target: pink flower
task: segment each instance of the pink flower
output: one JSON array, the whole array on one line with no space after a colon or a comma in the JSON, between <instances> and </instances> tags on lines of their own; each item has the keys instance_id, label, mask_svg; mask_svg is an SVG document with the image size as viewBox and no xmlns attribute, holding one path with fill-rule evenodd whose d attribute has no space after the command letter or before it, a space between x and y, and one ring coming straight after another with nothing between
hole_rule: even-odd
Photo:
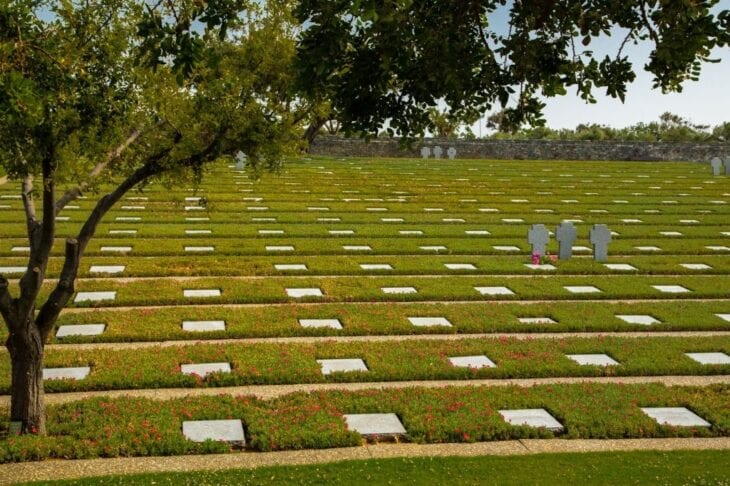
<instances>
[{"instance_id":1,"label":"pink flower","mask_svg":"<svg viewBox=\"0 0 730 486\"><path fill-rule=\"evenodd\" d=\"M540 262L540 254L538 253L533 253L532 256L532 264L534 265L538 265Z\"/></svg>"}]
</instances>

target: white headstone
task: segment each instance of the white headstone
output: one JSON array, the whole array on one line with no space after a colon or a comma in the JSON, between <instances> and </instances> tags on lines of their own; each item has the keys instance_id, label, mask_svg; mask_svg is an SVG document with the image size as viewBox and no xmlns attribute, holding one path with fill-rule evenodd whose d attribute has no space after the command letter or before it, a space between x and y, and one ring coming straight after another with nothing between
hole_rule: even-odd
<instances>
[{"instance_id":1,"label":"white headstone","mask_svg":"<svg viewBox=\"0 0 730 486\"><path fill-rule=\"evenodd\" d=\"M196 442L203 442L207 440L229 442L238 443L236 444L245 445L245 439L242 422L240 420L214 420L184 421L182 425L182 431L184 436L189 440Z\"/></svg>"},{"instance_id":2,"label":"white headstone","mask_svg":"<svg viewBox=\"0 0 730 486\"><path fill-rule=\"evenodd\" d=\"M274 266L276 270L281 271L307 271L308 267L304 264L275 264Z\"/></svg>"},{"instance_id":3,"label":"white headstone","mask_svg":"<svg viewBox=\"0 0 730 486\"><path fill-rule=\"evenodd\" d=\"M388 294L412 294L417 293L417 289L413 287L383 287L381 289L383 293Z\"/></svg>"},{"instance_id":4,"label":"white headstone","mask_svg":"<svg viewBox=\"0 0 730 486\"><path fill-rule=\"evenodd\" d=\"M294 298L313 297L318 297L323 296L321 289L317 288L286 288L286 294L290 297Z\"/></svg>"},{"instance_id":5,"label":"white headstone","mask_svg":"<svg viewBox=\"0 0 730 486\"><path fill-rule=\"evenodd\" d=\"M687 356L701 364L710 365L726 365L730 364L730 356L729 356L723 352L705 352L701 353L686 353Z\"/></svg>"},{"instance_id":6,"label":"white headstone","mask_svg":"<svg viewBox=\"0 0 730 486\"><path fill-rule=\"evenodd\" d=\"M74 300L75 303L82 302L95 302L111 300L116 300L116 291L98 291L96 292L78 292Z\"/></svg>"},{"instance_id":7,"label":"white headstone","mask_svg":"<svg viewBox=\"0 0 730 486\"><path fill-rule=\"evenodd\" d=\"M407 433L396 414L390 413L378 413L376 414L347 414L343 416L349 430L357 432L365 436L373 436L402 435Z\"/></svg>"},{"instance_id":8,"label":"white headstone","mask_svg":"<svg viewBox=\"0 0 730 486\"><path fill-rule=\"evenodd\" d=\"M568 292L577 294L582 293L601 293L601 290L593 286L566 286L564 287Z\"/></svg>"},{"instance_id":9,"label":"white headstone","mask_svg":"<svg viewBox=\"0 0 730 486\"><path fill-rule=\"evenodd\" d=\"M474 287L476 291L483 295L488 295L492 296L499 295L514 295L514 292L506 287L493 286L489 287Z\"/></svg>"},{"instance_id":10,"label":"white headstone","mask_svg":"<svg viewBox=\"0 0 730 486\"><path fill-rule=\"evenodd\" d=\"M80 325L65 325L59 326L56 336L57 338L61 338L75 336L90 336L99 335L103 333L106 327L106 324L84 324Z\"/></svg>"},{"instance_id":11,"label":"white headstone","mask_svg":"<svg viewBox=\"0 0 730 486\"><path fill-rule=\"evenodd\" d=\"M319 328L342 329L343 327L339 319L299 319L299 323L301 327L306 328Z\"/></svg>"},{"instance_id":12,"label":"white headstone","mask_svg":"<svg viewBox=\"0 0 730 486\"><path fill-rule=\"evenodd\" d=\"M221 296L221 289L184 289L183 293L184 297L192 298L196 298L217 297Z\"/></svg>"},{"instance_id":13,"label":"white headstone","mask_svg":"<svg viewBox=\"0 0 730 486\"><path fill-rule=\"evenodd\" d=\"M362 359L319 359L316 361L320 364L323 376L338 372L367 372L368 368L367 367Z\"/></svg>"},{"instance_id":14,"label":"white headstone","mask_svg":"<svg viewBox=\"0 0 730 486\"><path fill-rule=\"evenodd\" d=\"M677 285L653 285L652 287L659 291L663 293L688 293L692 291L684 287Z\"/></svg>"},{"instance_id":15,"label":"white headstone","mask_svg":"<svg viewBox=\"0 0 730 486\"><path fill-rule=\"evenodd\" d=\"M189 375L198 375L196 376L204 377L212 373L231 373L231 367L229 363L225 362L220 363L210 363L188 364L181 364L181 373Z\"/></svg>"},{"instance_id":16,"label":"white headstone","mask_svg":"<svg viewBox=\"0 0 730 486\"><path fill-rule=\"evenodd\" d=\"M580 365L585 366L612 366L619 365L619 363L606 354L568 354L567 357Z\"/></svg>"},{"instance_id":17,"label":"white headstone","mask_svg":"<svg viewBox=\"0 0 730 486\"><path fill-rule=\"evenodd\" d=\"M641 410L660 424L665 425L687 427L710 427L711 424L689 410L683 407L653 407L643 408L642 406Z\"/></svg>"},{"instance_id":18,"label":"white headstone","mask_svg":"<svg viewBox=\"0 0 730 486\"><path fill-rule=\"evenodd\" d=\"M501 414L505 421L512 425L521 426L540 427L544 427L552 431L559 431L563 430L563 426L544 409L520 409L516 410L499 410L500 416Z\"/></svg>"},{"instance_id":19,"label":"white headstone","mask_svg":"<svg viewBox=\"0 0 730 486\"><path fill-rule=\"evenodd\" d=\"M457 152L456 148L452 147L449 147L447 151L447 155L450 160L454 160L456 158Z\"/></svg>"},{"instance_id":20,"label":"white headstone","mask_svg":"<svg viewBox=\"0 0 730 486\"><path fill-rule=\"evenodd\" d=\"M226 325L225 321L182 321L182 327L183 331L190 332L205 332L226 331Z\"/></svg>"},{"instance_id":21,"label":"white headstone","mask_svg":"<svg viewBox=\"0 0 730 486\"><path fill-rule=\"evenodd\" d=\"M66 368L43 368L43 380L62 379L81 380L86 378L90 372L90 367L70 367Z\"/></svg>"},{"instance_id":22,"label":"white headstone","mask_svg":"<svg viewBox=\"0 0 730 486\"><path fill-rule=\"evenodd\" d=\"M649 325L658 324L661 322L650 315L616 315L617 318L630 324Z\"/></svg>"},{"instance_id":23,"label":"white headstone","mask_svg":"<svg viewBox=\"0 0 730 486\"><path fill-rule=\"evenodd\" d=\"M448 357L450 363L454 366L459 367L465 367L477 369L484 368L492 368L497 366L486 356L482 355L475 356Z\"/></svg>"},{"instance_id":24,"label":"white headstone","mask_svg":"<svg viewBox=\"0 0 730 486\"><path fill-rule=\"evenodd\" d=\"M408 319L413 326L420 327L428 327L437 326L452 327L451 322L447 319L443 317L408 317Z\"/></svg>"}]
</instances>

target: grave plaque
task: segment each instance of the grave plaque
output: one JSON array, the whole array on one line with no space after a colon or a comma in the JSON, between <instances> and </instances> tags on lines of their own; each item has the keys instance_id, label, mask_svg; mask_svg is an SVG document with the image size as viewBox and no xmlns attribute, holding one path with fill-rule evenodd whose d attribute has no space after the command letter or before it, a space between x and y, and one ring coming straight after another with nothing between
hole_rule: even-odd
<instances>
[{"instance_id":1,"label":"grave plaque","mask_svg":"<svg viewBox=\"0 0 730 486\"><path fill-rule=\"evenodd\" d=\"M431 149L428 147L423 146L420 152L420 153L423 159L427 159L430 157L431 153Z\"/></svg>"},{"instance_id":2,"label":"grave plaque","mask_svg":"<svg viewBox=\"0 0 730 486\"><path fill-rule=\"evenodd\" d=\"M541 256L545 254L545 249L549 239L549 235L548 231L543 224L533 224L528 231L528 242L531 246L533 255L537 254Z\"/></svg>"},{"instance_id":3,"label":"grave plaque","mask_svg":"<svg viewBox=\"0 0 730 486\"><path fill-rule=\"evenodd\" d=\"M457 152L456 148L452 147L449 147L447 151L447 155L450 160L454 160L456 158Z\"/></svg>"},{"instance_id":4,"label":"grave plaque","mask_svg":"<svg viewBox=\"0 0 730 486\"><path fill-rule=\"evenodd\" d=\"M593 246L594 260L597 261L602 262L607 260L608 245L612 238L611 232L605 224L595 224L591 229L589 235L590 241Z\"/></svg>"},{"instance_id":5,"label":"grave plaque","mask_svg":"<svg viewBox=\"0 0 730 486\"><path fill-rule=\"evenodd\" d=\"M435 159L441 159L441 158L443 154L443 149L439 146L435 146L433 149L433 154Z\"/></svg>"},{"instance_id":6,"label":"grave plaque","mask_svg":"<svg viewBox=\"0 0 730 486\"><path fill-rule=\"evenodd\" d=\"M713 176L717 176L721 175L723 167L723 163L721 159L718 157L714 157L716 158L711 159L710 164Z\"/></svg>"},{"instance_id":7,"label":"grave plaque","mask_svg":"<svg viewBox=\"0 0 730 486\"><path fill-rule=\"evenodd\" d=\"M577 232L575 227L572 222L562 221L556 228L556 236L559 246L559 259L564 260L570 259L572 255L573 244L577 236Z\"/></svg>"}]
</instances>

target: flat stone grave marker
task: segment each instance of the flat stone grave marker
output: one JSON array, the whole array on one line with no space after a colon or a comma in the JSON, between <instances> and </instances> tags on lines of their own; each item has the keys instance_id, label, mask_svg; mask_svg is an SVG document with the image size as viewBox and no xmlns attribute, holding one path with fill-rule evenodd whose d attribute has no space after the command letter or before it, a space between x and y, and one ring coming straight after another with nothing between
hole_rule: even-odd
<instances>
[{"instance_id":1,"label":"flat stone grave marker","mask_svg":"<svg viewBox=\"0 0 730 486\"><path fill-rule=\"evenodd\" d=\"M497 245L493 246L493 248L498 251L513 252L517 252L522 250L519 247L515 246L505 245Z\"/></svg>"},{"instance_id":2,"label":"flat stone grave marker","mask_svg":"<svg viewBox=\"0 0 730 486\"><path fill-rule=\"evenodd\" d=\"M495 208L479 208L479 212L492 213L498 213L499 211L499 209Z\"/></svg>"},{"instance_id":3,"label":"flat stone grave marker","mask_svg":"<svg viewBox=\"0 0 730 486\"><path fill-rule=\"evenodd\" d=\"M693 219L682 219L678 221L683 224L699 224L699 220Z\"/></svg>"},{"instance_id":4,"label":"flat stone grave marker","mask_svg":"<svg viewBox=\"0 0 730 486\"><path fill-rule=\"evenodd\" d=\"M265 247L266 251L277 252L295 251L294 250L294 246L288 245L268 245Z\"/></svg>"},{"instance_id":5,"label":"flat stone grave marker","mask_svg":"<svg viewBox=\"0 0 730 486\"><path fill-rule=\"evenodd\" d=\"M552 431L563 431L563 426L557 420L544 409L519 409L515 410L499 410L500 415L504 418L505 421L512 425L521 426L540 427L544 427Z\"/></svg>"},{"instance_id":6,"label":"flat stone grave marker","mask_svg":"<svg viewBox=\"0 0 730 486\"><path fill-rule=\"evenodd\" d=\"M641 407L642 411L660 424L665 425L687 427L709 427L712 425L685 407Z\"/></svg>"},{"instance_id":7,"label":"flat stone grave marker","mask_svg":"<svg viewBox=\"0 0 730 486\"><path fill-rule=\"evenodd\" d=\"M706 248L715 251L730 251L730 247L725 246L711 245L709 246L704 247Z\"/></svg>"},{"instance_id":8,"label":"flat stone grave marker","mask_svg":"<svg viewBox=\"0 0 730 486\"><path fill-rule=\"evenodd\" d=\"M454 366L459 367L466 367L476 369L487 368L491 368L496 367L495 363L490 360L487 356L483 355L477 355L473 356L450 357L448 358L449 362Z\"/></svg>"},{"instance_id":9,"label":"flat stone grave marker","mask_svg":"<svg viewBox=\"0 0 730 486\"><path fill-rule=\"evenodd\" d=\"M295 298L312 297L316 297L323 296L321 289L317 288L286 288L286 292L289 297Z\"/></svg>"},{"instance_id":10,"label":"flat stone grave marker","mask_svg":"<svg viewBox=\"0 0 730 486\"><path fill-rule=\"evenodd\" d=\"M365 211L374 212L385 212L389 211L389 209L384 207L369 207L365 209L367 210Z\"/></svg>"},{"instance_id":11,"label":"flat stone grave marker","mask_svg":"<svg viewBox=\"0 0 730 486\"><path fill-rule=\"evenodd\" d=\"M0 274L25 273L24 272L26 271L27 267L17 266L9 266L7 267L0 267Z\"/></svg>"},{"instance_id":12,"label":"flat stone grave marker","mask_svg":"<svg viewBox=\"0 0 730 486\"><path fill-rule=\"evenodd\" d=\"M64 368L43 368L43 379L46 380L66 379L75 380L81 380L86 378L90 372L90 367L68 367Z\"/></svg>"},{"instance_id":13,"label":"flat stone grave marker","mask_svg":"<svg viewBox=\"0 0 730 486\"><path fill-rule=\"evenodd\" d=\"M702 263L683 263L679 265L690 270L707 270L712 269L712 267L706 264Z\"/></svg>"},{"instance_id":14,"label":"flat stone grave marker","mask_svg":"<svg viewBox=\"0 0 730 486\"><path fill-rule=\"evenodd\" d=\"M426 146L422 147L420 153L422 158L424 159L428 159L431 155L431 149L428 147L424 147Z\"/></svg>"},{"instance_id":15,"label":"flat stone grave marker","mask_svg":"<svg viewBox=\"0 0 730 486\"><path fill-rule=\"evenodd\" d=\"M30 247L26 246L13 246L11 249L12 252L30 252Z\"/></svg>"},{"instance_id":16,"label":"flat stone grave marker","mask_svg":"<svg viewBox=\"0 0 730 486\"><path fill-rule=\"evenodd\" d=\"M306 328L327 328L341 330L343 327L339 319L299 319L299 323L301 327Z\"/></svg>"},{"instance_id":17,"label":"flat stone grave marker","mask_svg":"<svg viewBox=\"0 0 730 486\"><path fill-rule=\"evenodd\" d=\"M275 264L274 266L276 270L281 271L307 271L308 267L304 264Z\"/></svg>"},{"instance_id":18,"label":"flat stone grave marker","mask_svg":"<svg viewBox=\"0 0 730 486\"><path fill-rule=\"evenodd\" d=\"M517 320L523 324L553 324L557 323L555 320L549 317L521 317Z\"/></svg>"},{"instance_id":19,"label":"flat stone grave marker","mask_svg":"<svg viewBox=\"0 0 730 486\"><path fill-rule=\"evenodd\" d=\"M364 436L384 436L403 435L407 433L396 414L392 413L377 413L375 414L345 414L343 417L346 423L348 430L354 431Z\"/></svg>"},{"instance_id":20,"label":"flat stone grave marker","mask_svg":"<svg viewBox=\"0 0 730 486\"><path fill-rule=\"evenodd\" d=\"M422 235L424 234L422 230L399 230L399 234L404 235Z\"/></svg>"},{"instance_id":21,"label":"flat stone grave marker","mask_svg":"<svg viewBox=\"0 0 730 486\"><path fill-rule=\"evenodd\" d=\"M529 228L527 236L528 242L531 246L532 250L532 255L536 254L541 256L545 254L546 245L549 241L549 232L543 224L534 224Z\"/></svg>"},{"instance_id":22,"label":"flat stone grave marker","mask_svg":"<svg viewBox=\"0 0 730 486\"><path fill-rule=\"evenodd\" d=\"M187 222L205 222L210 221L210 218L208 217L186 217L185 220Z\"/></svg>"},{"instance_id":23,"label":"flat stone grave marker","mask_svg":"<svg viewBox=\"0 0 730 486\"><path fill-rule=\"evenodd\" d=\"M362 359L318 359L317 361L321 367L322 375L328 375L339 372L365 372L369 371L365 363Z\"/></svg>"},{"instance_id":24,"label":"flat stone grave marker","mask_svg":"<svg viewBox=\"0 0 730 486\"><path fill-rule=\"evenodd\" d=\"M513 291L506 287L496 286L490 286L486 287L473 287L476 291L483 295L514 295Z\"/></svg>"},{"instance_id":25,"label":"flat stone grave marker","mask_svg":"<svg viewBox=\"0 0 730 486\"><path fill-rule=\"evenodd\" d=\"M132 247L130 246L102 246L100 249L101 252L116 252L127 253L132 251Z\"/></svg>"},{"instance_id":26,"label":"flat stone grave marker","mask_svg":"<svg viewBox=\"0 0 730 486\"><path fill-rule=\"evenodd\" d=\"M121 206L122 211L123 210L146 210L146 207L144 206L130 205L125 205Z\"/></svg>"},{"instance_id":27,"label":"flat stone grave marker","mask_svg":"<svg viewBox=\"0 0 730 486\"><path fill-rule=\"evenodd\" d=\"M284 230L258 230L258 234L263 235L281 235L285 234Z\"/></svg>"},{"instance_id":28,"label":"flat stone grave marker","mask_svg":"<svg viewBox=\"0 0 730 486\"><path fill-rule=\"evenodd\" d=\"M712 173L713 176L719 176L722 174L723 170L723 164L722 160L718 157L711 158L710 165Z\"/></svg>"},{"instance_id":29,"label":"flat stone grave marker","mask_svg":"<svg viewBox=\"0 0 730 486\"><path fill-rule=\"evenodd\" d=\"M330 230L327 232L331 235L351 235L355 234L355 230Z\"/></svg>"},{"instance_id":30,"label":"flat stone grave marker","mask_svg":"<svg viewBox=\"0 0 730 486\"><path fill-rule=\"evenodd\" d=\"M393 270L393 267L389 264L360 264L361 269L366 270Z\"/></svg>"},{"instance_id":31,"label":"flat stone grave marker","mask_svg":"<svg viewBox=\"0 0 730 486\"><path fill-rule=\"evenodd\" d=\"M677 285L652 285L652 287L661 292L666 293L688 293L692 291L684 287Z\"/></svg>"},{"instance_id":32,"label":"flat stone grave marker","mask_svg":"<svg viewBox=\"0 0 730 486\"><path fill-rule=\"evenodd\" d=\"M555 266L551 264L525 264L526 267L535 270L551 271L556 270Z\"/></svg>"},{"instance_id":33,"label":"flat stone grave marker","mask_svg":"<svg viewBox=\"0 0 730 486\"><path fill-rule=\"evenodd\" d=\"M638 269L632 265L628 264L620 264L622 263L617 264L613 263L615 264L604 264L605 267L611 270L620 271L637 271Z\"/></svg>"},{"instance_id":34,"label":"flat stone grave marker","mask_svg":"<svg viewBox=\"0 0 730 486\"><path fill-rule=\"evenodd\" d=\"M584 246L577 245L572 247L573 252L592 252L592 249L588 247Z\"/></svg>"},{"instance_id":35,"label":"flat stone grave marker","mask_svg":"<svg viewBox=\"0 0 730 486\"><path fill-rule=\"evenodd\" d=\"M74 300L75 303L84 302L95 302L111 300L115 300L117 291L96 291L94 292L78 292Z\"/></svg>"},{"instance_id":36,"label":"flat stone grave marker","mask_svg":"<svg viewBox=\"0 0 730 486\"><path fill-rule=\"evenodd\" d=\"M606 354L567 354L566 356L577 363L582 366L612 366L619 365L619 363Z\"/></svg>"},{"instance_id":37,"label":"flat stone grave marker","mask_svg":"<svg viewBox=\"0 0 730 486\"><path fill-rule=\"evenodd\" d=\"M423 208L423 211L426 212L442 212L445 210L442 208L436 208L426 207L428 208Z\"/></svg>"},{"instance_id":38,"label":"flat stone grave marker","mask_svg":"<svg viewBox=\"0 0 730 486\"><path fill-rule=\"evenodd\" d=\"M661 248L656 246L636 246L635 249L639 251L650 252L662 251L661 250Z\"/></svg>"},{"instance_id":39,"label":"flat stone grave marker","mask_svg":"<svg viewBox=\"0 0 730 486\"><path fill-rule=\"evenodd\" d=\"M447 250L447 247L442 245L431 245L429 246L420 246L419 248L424 251L434 251L438 252L439 251L443 251Z\"/></svg>"},{"instance_id":40,"label":"flat stone grave marker","mask_svg":"<svg viewBox=\"0 0 730 486\"><path fill-rule=\"evenodd\" d=\"M276 222L276 218L274 217L254 217L250 219L253 222Z\"/></svg>"},{"instance_id":41,"label":"flat stone grave marker","mask_svg":"<svg viewBox=\"0 0 730 486\"><path fill-rule=\"evenodd\" d=\"M113 235L133 235L138 233L138 231L136 230L110 230L109 229L108 234Z\"/></svg>"},{"instance_id":42,"label":"flat stone grave marker","mask_svg":"<svg viewBox=\"0 0 730 486\"><path fill-rule=\"evenodd\" d=\"M215 251L215 247L211 246L185 246L184 249L185 252L213 252Z\"/></svg>"},{"instance_id":43,"label":"flat stone grave marker","mask_svg":"<svg viewBox=\"0 0 730 486\"><path fill-rule=\"evenodd\" d=\"M455 159L457 154L457 150L453 147L449 147L447 151L447 155L450 160L454 160Z\"/></svg>"},{"instance_id":44,"label":"flat stone grave marker","mask_svg":"<svg viewBox=\"0 0 730 486\"><path fill-rule=\"evenodd\" d=\"M490 232L486 230L467 230L466 229L465 234L470 235L490 235Z\"/></svg>"},{"instance_id":45,"label":"flat stone grave marker","mask_svg":"<svg viewBox=\"0 0 730 486\"><path fill-rule=\"evenodd\" d=\"M620 220L624 223L631 224L637 224L642 223L644 222L640 219L632 218L626 218L628 219L624 219Z\"/></svg>"},{"instance_id":46,"label":"flat stone grave marker","mask_svg":"<svg viewBox=\"0 0 730 486\"><path fill-rule=\"evenodd\" d=\"M443 154L443 149L439 146L435 146L432 151L435 159L441 159L441 158Z\"/></svg>"},{"instance_id":47,"label":"flat stone grave marker","mask_svg":"<svg viewBox=\"0 0 730 486\"><path fill-rule=\"evenodd\" d=\"M511 224L518 223L524 223L524 219L520 218L504 218L501 220L505 223Z\"/></svg>"},{"instance_id":48,"label":"flat stone grave marker","mask_svg":"<svg viewBox=\"0 0 730 486\"><path fill-rule=\"evenodd\" d=\"M413 294L417 293L417 289L413 287L381 287L381 291L386 294Z\"/></svg>"},{"instance_id":49,"label":"flat stone grave marker","mask_svg":"<svg viewBox=\"0 0 730 486\"><path fill-rule=\"evenodd\" d=\"M221 296L221 289L184 289L183 293L184 297L191 298L198 298L217 297Z\"/></svg>"},{"instance_id":50,"label":"flat stone grave marker","mask_svg":"<svg viewBox=\"0 0 730 486\"><path fill-rule=\"evenodd\" d=\"M202 206L185 206L184 210L187 211L204 211L206 208ZM252 208L248 208L249 210L253 210Z\"/></svg>"},{"instance_id":51,"label":"flat stone grave marker","mask_svg":"<svg viewBox=\"0 0 730 486\"><path fill-rule=\"evenodd\" d=\"M185 234L188 235L208 235L212 234L212 230L185 230Z\"/></svg>"},{"instance_id":52,"label":"flat stone grave marker","mask_svg":"<svg viewBox=\"0 0 730 486\"><path fill-rule=\"evenodd\" d=\"M593 246L594 260L601 262L606 261L608 257L608 246L611 241L612 237L611 233L607 226L602 224L597 224L592 226L589 236L590 241Z\"/></svg>"},{"instance_id":53,"label":"flat stone grave marker","mask_svg":"<svg viewBox=\"0 0 730 486\"><path fill-rule=\"evenodd\" d=\"M649 325L658 324L662 322L650 315L616 315L617 318L626 322L630 324Z\"/></svg>"},{"instance_id":54,"label":"flat stone grave marker","mask_svg":"<svg viewBox=\"0 0 730 486\"><path fill-rule=\"evenodd\" d=\"M102 265L92 265L89 270L90 273L97 273L116 274L123 273L127 266L123 265L106 266Z\"/></svg>"},{"instance_id":55,"label":"flat stone grave marker","mask_svg":"<svg viewBox=\"0 0 730 486\"><path fill-rule=\"evenodd\" d=\"M115 217L115 221L123 221L127 222L136 221L142 221L142 218L140 217L126 217L118 216L120 217Z\"/></svg>"},{"instance_id":56,"label":"flat stone grave marker","mask_svg":"<svg viewBox=\"0 0 730 486\"><path fill-rule=\"evenodd\" d=\"M207 440L236 443L242 446L245 445L245 437L241 420L213 420L183 421L182 426L183 435L189 440L196 442L204 442Z\"/></svg>"},{"instance_id":57,"label":"flat stone grave marker","mask_svg":"<svg viewBox=\"0 0 730 486\"><path fill-rule=\"evenodd\" d=\"M464 223L466 222L465 219L461 218L444 218L443 217L442 222L449 223Z\"/></svg>"},{"instance_id":58,"label":"flat stone grave marker","mask_svg":"<svg viewBox=\"0 0 730 486\"><path fill-rule=\"evenodd\" d=\"M226 331L226 325L225 321L219 320L215 320L213 321L182 321L182 327L183 331L190 332L203 332Z\"/></svg>"},{"instance_id":59,"label":"flat stone grave marker","mask_svg":"<svg viewBox=\"0 0 730 486\"><path fill-rule=\"evenodd\" d=\"M404 219L402 218L381 218L381 222L391 223L404 222Z\"/></svg>"},{"instance_id":60,"label":"flat stone grave marker","mask_svg":"<svg viewBox=\"0 0 730 486\"><path fill-rule=\"evenodd\" d=\"M187 364L181 364L181 373L189 375L195 375L203 377L213 373L231 373L231 368L230 363L224 362L218 363L209 363Z\"/></svg>"},{"instance_id":61,"label":"flat stone grave marker","mask_svg":"<svg viewBox=\"0 0 730 486\"><path fill-rule=\"evenodd\" d=\"M452 327L451 322L447 319L443 317L408 317L408 319L413 326L420 327L430 327L437 326Z\"/></svg>"},{"instance_id":62,"label":"flat stone grave marker","mask_svg":"<svg viewBox=\"0 0 730 486\"><path fill-rule=\"evenodd\" d=\"M307 210L310 211L328 211L331 209L328 207L307 207Z\"/></svg>"},{"instance_id":63,"label":"flat stone grave marker","mask_svg":"<svg viewBox=\"0 0 730 486\"><path fill-rule=\"evenodd\" d=\"M587 293L601 293L601 290L594 286L563 286L568 292L576 294Z\"/></svg>"},{"instance_id":64,"label":"flat stone grave marker","mask_svg":"<svg viewBox=\"0 0 730 486\"><path fill-rule=\"evenodd\" d=\"M373 249L368 245L343 245L342 248L347 251L370 251Z\"/></svg>"},{"instance_id":65,"label":"flat stone grave marker","mask_svg":"<svg viewBox=\"0 0 730 486\"><path fill-rule=\"evenodd\" d=\"M469 263L444 263L445 267L450 270L475 270L478 268L474 265Z\"/></svg>"},{"instance_id":66,"label":"flat stone grave marker","mask_svg":"<svg viewBox=\"0 0 730 486\"><path fill-rule=\"evenodd\" d=\"M556 228L555 232L559 247L559 259L564 260L570 259L572 256L573 245L577 237L577 231L573 223L565 221L562 221Z\"/></svg>"},{"instance_id":67,"label":"flat stone grave marker","mask_svg":"<svg viewBox=\"0 0 730 486\"><path fill-rule=\"evenodd\" d=\"M59 327L56 333L56 337L60 339L61 338L75 336L88 336L101 335L105 330L107 324L83 324L79 325L63 325Z\"/></svg>"},{"instance_id":68,"label":"flat stone grave marker","mask_svg":"<svg viewBox=\"0 0 730 486\"><path fill-rule=\"evenodd\" d=\"M730 364L730 356L729 356L723 352L704 352L702 353L684 353L689 357L695 361L701 364L710 365L725 365Z\"/></svg>"},{"instance_id":69,"label":"flat stone grave marker","mask_svg":"<svg viewBox=\"0 0 730 486\"><path fill-rule=\"evenodd\" d=\"M59 216L55 217L55 220L61 222L65 222L70 221L71 218L66 216ZM0 207L2 207L1 205Z\"/></svg>"}]
</instances>

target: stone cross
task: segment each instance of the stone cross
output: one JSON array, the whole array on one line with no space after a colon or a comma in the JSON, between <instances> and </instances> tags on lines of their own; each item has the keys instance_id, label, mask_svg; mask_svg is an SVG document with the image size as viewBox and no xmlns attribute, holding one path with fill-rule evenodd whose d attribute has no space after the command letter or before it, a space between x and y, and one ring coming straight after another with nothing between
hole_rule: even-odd
<instances>
[{"instance_id":1,"label":"stone cross","mask_svg":"<svg viewBox=\"0 0 730 486\"><path fill-rule=\"evenodd\" d=\"M437 159L441 159L441 157L443 154L443 149L439 146L435 146L433 149L433 154L436 160Z\"/></svg>"},{"instance_id":2,"label":"stone cross","mask_svg":"<svg viewBox=\"0 0 730 486\"><path fill-rule=\"evenodd\" d=\"M429 147L425 146L421 149L420 153L423 159L427 159L429 158L431 154L431 150Z\"/></svg>"},{"instance_id":3,"label":"stone cross","mask_svg":"<svg viewBox=\"0 0 730 486\"><path fill-rule=\"evenodd\" d=\"M528 231L528 242L532 248L532 254L538 254L541 256L545 254L545 247L549 240L549 232L543 224L533 224Z\"/></svg>"},{"instance_id":4,"label":"stone cross","mask_svg":"<svg viewBox=\"0 0 730 486\"><path fill-rule=\"evenodd\" d=\"M591 229L589 235L590 241L593 246L594 260L596 261L603 262L607 260L608 246L612 238L611 232L605 224L595 224Z\"/></svg>"},{"instance_id":5,"label":"stone cross","mask_svg":"<svg viewBox=\"0 0 730 486\"><path fill-rule=\"evenodd\" d=\"M555 232L557 240L559 244L559 260L565 260L570 259L572 255L572 248L577 236L577 231L572 222L566 221L562 221L557 227Z\"/></svg>"},{"instance_id":6,"label":"stone cross","mask_svg":"<svg viewBox=\"0 0 730 486\"><path fill-rule=\"evenodd\" d=\"M714 157L710 162L711 167L713 176L717 176L721 175L723 164L722 160L718 157Z\"/></svg>"},{"instance_id":7,"label":"stone cross","mask_svg":"<svg viewBox=\"0 0 730 486\"><path fill-rule=\"evenodd\" d=\"M456 148L452 147L449 147L447 151L448 158L451 160L454 160L457 154L457 152Z\"/></svg>"}]
</instances>

